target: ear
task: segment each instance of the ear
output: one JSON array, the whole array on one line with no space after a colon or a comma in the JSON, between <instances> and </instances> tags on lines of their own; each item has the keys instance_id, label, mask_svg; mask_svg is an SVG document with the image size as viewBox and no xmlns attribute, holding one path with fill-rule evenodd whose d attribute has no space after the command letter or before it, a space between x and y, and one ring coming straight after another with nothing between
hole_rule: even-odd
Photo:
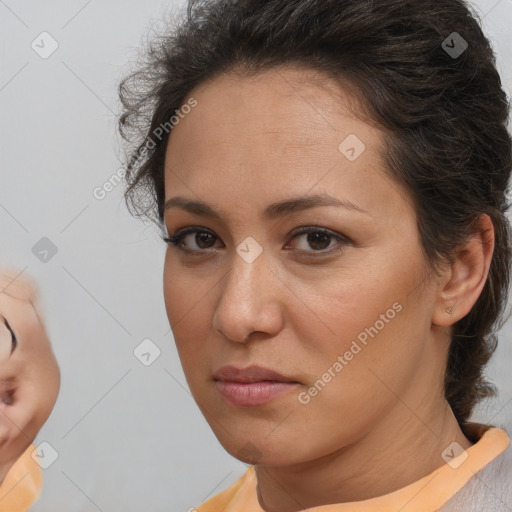
<instances>
[{"instance_id":1,"label":"ear","mask_svg":"<svg viewBox=\"0 0 512 512\"><path fill-rule=\"evenodd\" d=\"M495 240L493 223L487 214L481 214L473 232L465 243L458 251L452 264L448 267L440 285L440 291L432 320L434 325L447 327L455 323L468 314L480 295L486 282L494 250Z\"/></svg>"}]
</instances>

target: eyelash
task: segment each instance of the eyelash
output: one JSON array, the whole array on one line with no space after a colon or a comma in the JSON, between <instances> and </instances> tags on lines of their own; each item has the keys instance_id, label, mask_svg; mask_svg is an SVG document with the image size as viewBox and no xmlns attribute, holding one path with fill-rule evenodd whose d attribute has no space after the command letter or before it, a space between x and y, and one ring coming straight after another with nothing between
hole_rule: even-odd
<instances>
[{"instance_id":1,"label":"eyelash","mask_svg":"<svg viewBox=\"0 0 512 512\"><path fill-rule=\"evenodd\" d=\"M12 347L11 354L12 352L16 348L17 342L17 338L14 332L9 324L6 319L5 317L4 319L4 323L9 331L10 331L12 338Z\"/></svg>"},{"instance_id":2,"label":"eyelash","mask_svg":"<svg viewBox=\"0 0 512 512\"><path fill-rule=\"evenodd\" d=\"M348 237L337 234L325 228L315 227L308 227L310 228L305 228L293 234L292 240L293 239L301 235L312 233L319 233L327 235L338 240L338 244L329 249L317 251L298 251L301 253L313 257L320 257L335 254L333 253L341 252L348 243L352 243ZM196 250L185 249L180 245L187 235L195 233L207 233L213 235L217 241L219 238L210 231L204 228L196 227L190 227L169 237L162 236L163 241L167 244L176 247L179 251L188 255L200 256L212 251L212 249Z\"/></svg>"}]
</instances>

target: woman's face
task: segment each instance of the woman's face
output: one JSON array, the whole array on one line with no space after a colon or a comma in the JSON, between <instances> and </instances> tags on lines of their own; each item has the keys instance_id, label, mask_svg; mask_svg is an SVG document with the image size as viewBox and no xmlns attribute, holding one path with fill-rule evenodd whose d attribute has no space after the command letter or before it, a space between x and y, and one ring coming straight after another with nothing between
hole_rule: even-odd
<instances>
[{"instance_id":1,"label":"woman's face","mask_svg":"<svg viewBox=\"0 0 512 512\"><path fill-rule=\"evenodd\" d=\"M414 408L441 389L446 344L430 344L432 316L439 287L427 269L421 252L415 212L408 194L384 174L381 153L383 146L382 132L352 115L348 93L328 80L287 66L249 79L224 74L192 91L197 104L173 129L168 145L165 169L165 200L174 202L165 210L165 223L169 236L194 227L177 246L169 245L165 258L164 285L166 309L190 390L218 439L231 454L245 462L280 465L309 461L347 447L372 431L403 423ZM254 366L280 373L281 377L248 369ZM227 365L242 372L218 371Z\"/></svg>"}]
</instances>

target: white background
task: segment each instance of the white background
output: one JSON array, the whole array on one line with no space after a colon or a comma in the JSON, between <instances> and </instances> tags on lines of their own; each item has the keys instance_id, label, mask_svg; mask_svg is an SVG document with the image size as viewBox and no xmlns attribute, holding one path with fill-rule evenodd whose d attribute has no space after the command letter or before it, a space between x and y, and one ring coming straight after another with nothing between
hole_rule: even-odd
<instances>
[{"instance_id":1,"label":"white background","mask_svg":"<svg viewBox=\"0 0 512 512\"><path fill-rule=\"evenodd\" d=\"M44 488L40 499L31 510L38 512L102 511L145 512L185 511L234 482L247 467L227 454L214 437L190 395L177 356L164 307L162 288L162 267L165 248L153 227L131 217L124 208L122 184L101 200L94 199L92 191L110 178L119 168L115 115L119 110L116 86L153 21L161 19L171 9L180 9L185 2L118 0L54 0L42 1L0 0L0 235L0 263L18 268L35 277L41 287L48 329L62 373L61 392L52 415L36 439L36 444L47 441L58 451L59 457L44 473ZM480 409L475 419L505 425L512 431L512 324L510 320L500 334L500 345L487 374L500 387L500 397ZM499 67L509 95L512 91L512 0L483 0L474 3L483 18L484 28L498 51ZM42 59L31 49L31 43L42 31L48 31L60 46L49 59ZM161 349L161 356L147 368L133 356L134 348L147 337ZM48 237L59 251L47 264L39 261L31 251L40 238Z\"/></svg>"}]
</instances>

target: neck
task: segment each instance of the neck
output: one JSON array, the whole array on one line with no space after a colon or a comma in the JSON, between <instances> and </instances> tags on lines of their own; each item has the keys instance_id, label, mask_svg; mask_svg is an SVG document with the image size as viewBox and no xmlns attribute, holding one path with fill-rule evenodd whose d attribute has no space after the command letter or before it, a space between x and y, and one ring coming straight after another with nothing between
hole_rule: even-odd
<instances>
[{"instance_id":1,"label":"neck","mask_svg":"<svg viewBox=\"0 0 512 512\"><path fill-rule=\"evenodd\" d=\"M374 428L355 442L319 459L291 466L272 466L256 465L255 470L258 483L257 489L260 506L267 512L294 512L323 505L366 500L398 490L429 474L446 463L441 454L454 440L467 450L472 444L461 430L449 405L443 398L437 405L436 413L428 415L425 410L414 413L401 402Z\"/></svg>"}]
</instances>

